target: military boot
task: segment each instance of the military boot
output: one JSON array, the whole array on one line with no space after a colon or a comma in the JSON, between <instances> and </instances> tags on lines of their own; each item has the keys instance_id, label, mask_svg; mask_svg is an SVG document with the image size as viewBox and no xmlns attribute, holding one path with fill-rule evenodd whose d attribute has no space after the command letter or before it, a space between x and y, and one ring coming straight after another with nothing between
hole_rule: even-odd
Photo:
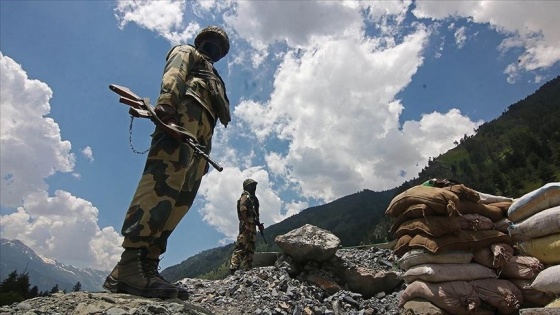
<instances>
[{"instance_id":1,"label":"military boot","mask_svg":"<svg viewBox=\"0 0 560 315\"><path fill-rule=\"evenodd\" d=\"M161 280L167 282L165 283L169 283L159 272L159 259L147 259L147 264L150 265L150 268L155 271L157 275ZM178 294L177 298L178 298L183 301L188 299L189 295L188 290L180 285L173 285L177 288Z\"/></svg>"},{"instance_id":2,"label":"military boot","mask_svg":"<svg viewBox=\"0 0 560 315\"><path fill-rule=\"evenodd\" d=\"M146 258L146 249L125 249L121 257L120 261L106 279L103 287L111 292L127 293L140 296L152 298L163 298L161 299L175 298L179 295L176 287L163 279L157 271L157 262L154 264L153 260Z\"/></svg>"}]
</instances>

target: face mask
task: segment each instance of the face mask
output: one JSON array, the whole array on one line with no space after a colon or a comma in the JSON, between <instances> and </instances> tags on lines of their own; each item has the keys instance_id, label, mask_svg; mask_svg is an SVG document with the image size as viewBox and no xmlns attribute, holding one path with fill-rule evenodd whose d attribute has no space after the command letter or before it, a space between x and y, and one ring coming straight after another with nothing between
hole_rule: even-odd
<instances>
[{"instance_id":1,"label":"face mask","mask_svg":"<svg viewBox=\"0 0 560 315\"><path fill-rule=\"evenodd\" d=\"M221 59L221 52L217 44L207 41L202 44L201 49L202 50L215 62Z\"/></svg>"}]
</instances>

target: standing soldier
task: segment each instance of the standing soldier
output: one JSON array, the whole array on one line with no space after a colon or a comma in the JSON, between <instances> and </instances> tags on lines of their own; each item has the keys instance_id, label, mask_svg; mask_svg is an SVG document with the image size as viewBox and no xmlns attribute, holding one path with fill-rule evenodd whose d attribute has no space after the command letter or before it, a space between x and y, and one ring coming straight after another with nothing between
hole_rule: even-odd
<instances>
[{"instance_id":1,"label":"standing soldier","mask_svg":"<svg viewBox=\"0 0 560 315\"><path fill-rule=\"evenodd\" d=\"M252 179L246 179L243 183L243 191L240 198L237 203L237 212L239 220L239 232L234 250L230 262L230 272L232 274L242 266L244 265L246 271L247 270L251 269L253 257L255 249L256 237L256 227L258 226L261 231L264 229L264 225L260 223L259 214L259 200L255 195L257 184L257 182Z\"/></svg>"},{"instance_id":2,"label":"standing soldier","mask_svg":"<svg viewBox=\"0 0 560 315\"><path fill-rule=\"evenodd\" d=\"M190 147L177 141L160 127L156 127L143 173L125 217L121 232L124 237L121 259L108 276L103 287L111 292L122 292L147 297L188 299L187 291L168 282L158 272L159 256L165 252L168 238L192 205L200 185L202 177L208 170L208 163L202 158L195 155ZM212 26L204 28L196 37L194 45L179 45L172 48L167 55L161 85L160 94L157 101L155 112L164 123L177 125L189 131L198 142L205 147L205 152L210 153L213 131L218 119L225 127L231 119L228 100L224 83L213 65L227 54L230 46L227 34L219 27Z\"/></svg>"}]
</instances>

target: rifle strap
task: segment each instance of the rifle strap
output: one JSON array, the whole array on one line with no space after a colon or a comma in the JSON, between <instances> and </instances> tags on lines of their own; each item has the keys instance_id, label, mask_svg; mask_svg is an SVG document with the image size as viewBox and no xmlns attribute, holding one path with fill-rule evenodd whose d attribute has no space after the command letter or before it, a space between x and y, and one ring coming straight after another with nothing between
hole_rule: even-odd
<instances>
[{"instance_id":1,"label":"rifle strap","mask_svg":"<svg viewBox=\"0 0 560 315\"><path fill-rule=\"evenodd\" d=\"M129 128L129 144L132 151L137 154L145 154L151 149L149 148L144 151L137 151L134 147L132 141L132 130L133 126L134 116L131 115L130 117L131 117Z\"/></svg>"},{"instance_id":2,"label":"rifle strap","mask_svg":"<svg viewBox=\"0 0 560 315\"><path fill-rule=\"evenodd\" d=\"M132 143L132 134L133 122L135 117L132 115L130 115L131 118L129 128L129 144L132 151L137 154L146 154L152 147L153 146L157 145L162 139L162 137L160 137L156 143L152 145L147 149L143 151L137 151L134 147Z\"/></svg>"}]
</instances>

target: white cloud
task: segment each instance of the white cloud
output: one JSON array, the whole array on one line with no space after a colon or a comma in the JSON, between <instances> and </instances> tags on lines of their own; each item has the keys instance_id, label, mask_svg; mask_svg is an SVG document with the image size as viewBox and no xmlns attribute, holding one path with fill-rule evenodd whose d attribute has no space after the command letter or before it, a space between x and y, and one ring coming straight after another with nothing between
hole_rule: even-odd
<instances>
[{"instance_id":1,"label":"white cloud","mask_svg":"<svg viewBox=\"0 0 560 315\"><path fill-rule=\"evenodd\" d=\"M260 220L267 226L280 221L286 217L286 214L282 214L282 206L281 201L276 192L270 187L271 183L267 172L260 167L247 168L242 171L234 167L225 167L221 173L213 169L203 180L198 194L205 200L203 207L199 210L202 216L204 221L215 228L226 236L224 241L232 241L237 237L238 231L238 225L231 222L238 222L236 206L237 202L243 190L242 184L245 179L251 178L258 182L256 194L260 203ZM291 215L294 211L286 211Z\"/></svg>"},{"instance_id":2,"label":"white cloud","mask_svg":"<svg viewBox=\"0 0 560 315\"><path fill-rule=\"evenodd\" d=\"M86 200L73 196L68 192L59 190L50 198L45 191L40 191L29 194L24 201L23 206L19 207L15 213L1 216L0 225L3 238L12 239L19 239L39 254L69 264L79 267L87 267L108 270L118 261L121 251L122 237L111 227L100 230L97 224L98 209Z\"/></svg>"},{"instance_id":3,"label":"white cloud","mask_svg":"<svg viewBox=\"0 0 560 315\"><path fill-rule=\"evenodd\" d=\"M0 72L1 90L0 109L1 153L0 157L1 165L1 205L7 207L15 207L21 204L22 200L31 192L46 189L47 185L44 181L45 178L57 172L72 172L75 164L75 157L71 151L71 142L62 139L59 126L52 118L46 117L50 112L50 106L49 101L52 96L52 90L43 82L28 79L27 74L20 65L10 58L0 53Z\"/></svg>"},{"instance_id":4,"label":"white cloud","mask_svg":"<svg viewBox=\"0 0 560 315\"><path fill-rule=\"evenodd\" d=\"M508 65L504 72L508 75L508 81L514 82L521 72L530 71L542 68L549 68L560 60L560 36L557 12L560 12L560 1L519 1L514 3L507 1L448 1L438 2L437 1L416 1L416 8L412 11L419 18L444 19L451 17L458 17L471 18L476 23L488 23L498 31L511 36L503 41L499 48L504 51L516 47L524 47L524 52L519 56L517 61Z\"/></svg>"},{"instance_id":5,"label":"white cloud","mask_svg":"<svg viewBox=\"0 0 560 315\"><path fill-rule=\"evenodd\" d=\"M81 151L84 157L91 162L95 161L94 160L92 148L88 146L87 146Z\"/></svg>"},{"instance_id":6,"label":"white cloud","mask_svg":"<svg viewBox=\"0 0 560 315\"><path fill-rule=\"evenodd\" d=\"M115 9L115 14L120 23L121 29L128 23L133 22L151 31L155 32L174 44L185 43L196 35L200 28L197 22L190 22L186 27L183 24L183 14L185 10L185 1L169 0L154 1L138 0L119 0Z\"/></svg>"},{"instance_id":7,"label":"white cloud","mask_svg":"<svg viewBox=\"0 0 560 315\"><path fill-rule=\"evenodd\" d=\"M462 48L465 44L467 40L467 38L466 31L467 31L466 27L462 26L455 30L454 36L455 38L455 42L458 48Z\"/></svg>"},{"instance_id":8,"label":"white cloud","mask_svg":"<svg viewBox=\"0 0 560 315\"><path fill-rule=\"evenodd\" d=\"M1 99L0 103L1 151L1 206L8 208L18 208L15 212L0 216L0 233L4 238L21 240L39 254L66 263L81 267L90 267L108 269L117 261L120 250L119 235L111 228L100 229L97 224L98 211L90 202L73 196L68 192L60 190L55 192L55 196L48 196L45 179L58 172L78 174L74 172L75 157L71 151L71 142L62 139L58 124L51 118L46 116L50 113L49 101L52 96L52 91L44 82L29 79L20 65L10 58L0 53L0 63ZM86 148L83 152L87 155L92 152Z\"/></svg>"},{"instance_id":9,"label":"white cloud","mask_svg":"<svg viewBox=\"0 0 560 315\"><path fill-rule=\"evenodd\" d=\"M341 36L350 31L359 31L361 17L360 12L348 2L328 1L295 1L291 2L281 1L238 1L236 13L223 19L235 29L238 35L250 42L253 47L261 49L276 42L284 42L293 47L306 47L317 37L336 37Z\"/></svg>"},{"instance_id":10,"label":"white cloud","mask_svg":"<svg viewBox=\"0 0 560 315\"><path fill-rule=\"evenodd\" d=\"M402 106L394 97L410 82L411 77L422 63L422 51L429 34L424 28L420 28L414 33L406 37L402 43L389 48L379 48L379 41L358 37L327 41L300 55L287 54L277 73L271 99L266 103L246 101L235 107L235 116L247 123L260 142L269 137L277 137L290 141L289 152L270 153L266 158L269 170L274 174L287 176L287 181L295 183L305 197L330 200L367 188L374 189L393 188L400 169L428 160L419 150L411 151L407 159L398 164L395 172L385 174L387 161L381 157L387 153L384 140L390 131L399 128L398 121ZM404 141L402 136L399 142L393 143L396 147ZM408 179L417 173L410 171ZM438 150L431 155L442 153L437 145ZM392 158L389 163L399 163ZM352 56L352 62L348 62L348 56Z\"/></svg>"}]
</instances>

